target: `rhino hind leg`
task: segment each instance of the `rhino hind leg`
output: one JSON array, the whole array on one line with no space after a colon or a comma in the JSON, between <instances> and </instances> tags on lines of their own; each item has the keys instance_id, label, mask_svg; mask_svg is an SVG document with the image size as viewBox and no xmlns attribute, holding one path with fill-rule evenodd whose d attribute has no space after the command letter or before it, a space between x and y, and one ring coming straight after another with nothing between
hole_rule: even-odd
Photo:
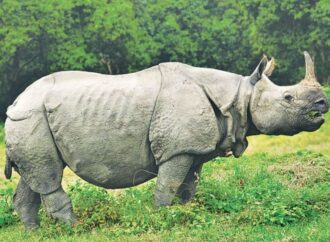
<instances>
[{"instance_id":1,"label":"rhino hind leg","mask_svg":"<svg viewBox=\"0 0 330 242\"><path fill-rule=\"evenodd\" d=\"M190 201L194 196L196 192L196 188L198 184L199 175L200 175L202 168L202 164L200 165L191 167L191 168L185 178L185 179L179 188L177 192L177 196L180 198L182 203L184 204Z\"/></svg>"},{"instance_id":2,"label":"rhino hind leg","mask_svg":"<svg viewBox=\"0 0 330 242\"><path fill-rule=\"evenodd\" d=\"M189 171L191 166L193 162L193 158L188 155L180 155L174 157L167 161L163 163L159 166L158 175L155 193L155 203L157 207L171 205L172 201L174 198L179 188L182 184Z\"/></svg>"},{"instance_id":3,"label":"rhino hind leg","mask_svg":"<svg viewBox=\"0 0 330 242\"><path fill-rule=\"evenodd\" d=\"M56 218L68 224L74 224L77 220L77 218L73 211L71 201L68 196L64 191L62 187L62 186L55 191L49 194L42 194L41 197L44 205L48 214L49 214L54 218Z\"/></svg>"},{"instance_id":4,"label":"rhino hind leg","mask_svg":"<svg viewBox=\"0 0 330 242\"><path fill-rule=\"evenodd\" d=\"M5 128L6 132L6 154L9 161L17 167L19 173L24 180L33 191L42 194L47 194L53 192L60 187L62 179L64 164L61 157L48 126L47 121L43 113L37 113L36 115L28 119L18 121L6 120Z\"/></svg>"},{"instance_id":5,"label":"rhino hind leg","mask_svg":"<svg viewBox=\"0 0 330 242\"><path fill-rule=\"evenodd\" d=\"M27 229L34 229L39 227L39 222L38 213L40 206L41 203L40 194L37 193L31 190L31 189L22 178L21 178L16 189L14 196L14 207L16 211L19 215L24 225Z\"/></svg>"}]
</instances>

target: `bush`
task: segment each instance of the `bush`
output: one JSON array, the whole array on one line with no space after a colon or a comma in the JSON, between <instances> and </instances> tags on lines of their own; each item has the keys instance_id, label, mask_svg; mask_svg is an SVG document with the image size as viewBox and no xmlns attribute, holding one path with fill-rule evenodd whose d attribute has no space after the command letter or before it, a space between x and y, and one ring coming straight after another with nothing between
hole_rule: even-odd
<instances>
[{"instance_id":1,"label":"bush","mask_svg":"<svg viewBox=\"0 0 330 242\"><path fill-rule=\"evenodd\" d=\"M4 189L0 189L0 228L6 226L11 225L17 222L18 221L18 217L14 214L13 201L12 203L13 193L14 193L12 188L2 188Z\"/></svg>"}]
</instances>

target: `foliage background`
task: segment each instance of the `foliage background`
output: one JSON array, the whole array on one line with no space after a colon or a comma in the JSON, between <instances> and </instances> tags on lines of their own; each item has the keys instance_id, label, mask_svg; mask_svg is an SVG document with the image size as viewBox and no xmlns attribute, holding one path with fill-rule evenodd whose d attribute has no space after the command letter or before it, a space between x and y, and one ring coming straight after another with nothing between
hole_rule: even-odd
<instances>
[{"instance_id":1,"label":"foliage background","mask_svg":"<svg viewBox=\"0 0 330 242\"><path fill-rule=\"evenodd\" d=\"M216 68L246 75L251 73L263 52L277 58L278 68L273 78L278 84L288 84L297 82L303 77L304 67L302 51L308 50L315 59L317 72L320 82L324 84L330 84L330 70L327 65L330 57L330 40L329 36L330 22L330 2L326 0L312 0L306 1L286 0L278 1L248 0L244 1L232 0L111 0L86 1L76 0L0 0L0 120L5 118L5 111L7 107L25 87L42 76L61 70L83 70L115 74L136 71L165 61L179 61L198 66Z\"/></svg>"}]
</instances>

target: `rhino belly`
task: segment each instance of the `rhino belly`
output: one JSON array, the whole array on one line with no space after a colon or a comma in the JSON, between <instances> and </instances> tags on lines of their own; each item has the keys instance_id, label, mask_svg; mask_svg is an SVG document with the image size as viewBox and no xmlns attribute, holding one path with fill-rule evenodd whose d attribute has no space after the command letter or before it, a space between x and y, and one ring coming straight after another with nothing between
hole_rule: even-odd
<instances>
[{"instance_id":1,"label":"rhino belly","mask_svg":"<svg viewBox=\"0 0 330 242\"><path fill-rule=\"evenodd\" d=\"M114 77L100 78L100 81L96 78L92 81L81 81L70 85L70 81L56 84L52 91L48 94L45 104L49 125L55 141L64 161L79 176L89 182L107 188L120 188L133 186L150 179L156 175L157 169L150 147L149 138L149 127L155 101L159 92L160 79L155 78L156 75L151 73L146 80L138 80L131 76L118 80Z\"/></svg>"}]
</instances>

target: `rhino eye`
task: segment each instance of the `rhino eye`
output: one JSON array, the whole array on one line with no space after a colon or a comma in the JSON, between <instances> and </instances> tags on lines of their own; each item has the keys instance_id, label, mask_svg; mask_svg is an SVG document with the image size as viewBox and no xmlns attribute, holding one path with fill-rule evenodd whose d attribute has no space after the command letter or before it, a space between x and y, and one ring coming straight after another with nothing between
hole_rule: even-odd
<instances>
[{"instance_id":1,"label":"rhino eye","mask_svg":"<svg viewBox=\"0 0 330 242\"><path fill-rule=\"evenodd\" d=\"M289 94L285 94L284 97L286 101L291 101L295 98L293 96Z\"/></svg>"}]
</instances>

